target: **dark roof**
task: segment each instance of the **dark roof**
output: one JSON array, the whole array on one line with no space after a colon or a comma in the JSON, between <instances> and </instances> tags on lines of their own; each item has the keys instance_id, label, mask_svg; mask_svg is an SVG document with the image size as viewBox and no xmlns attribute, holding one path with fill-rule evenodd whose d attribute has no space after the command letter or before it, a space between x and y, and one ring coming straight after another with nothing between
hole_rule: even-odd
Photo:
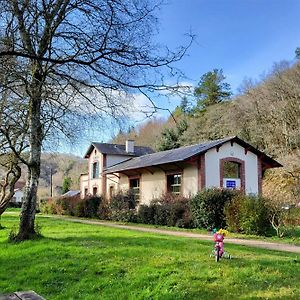
<instances>
[{"instance_id":1,"label":"dark roof","mask_svg":"<svg viewBox=\"0 0 300 300\"><path fill-rule=\"evenodd\" d=\"M228 138L206 142L207 143L198 144L160 152L155 153L133 158L115 165L106 169L106 174L112 173L119 172L141 168L160 165L169 163L180 162L184 161L196 155L203 153L212 148L223 145L225 143L230 141L235 142L246 148L256 154L262 157L267 164L271 167L278 167L282 166L282 165L247 143L243 141L237 137L228 137Z\"/></svg>"},{"instance_id":2,"label":"dark roof","mask_svg":"<svg viewBox=\"0 0 300 300\"><path fill-rule=\"evenodd\" d=\"M60 196L64 197L72 197L76 196L80 194L80 190L71 190L67 192L64 194Z\"/></svg>"},{"instance_id":3,"label":"dark roof","mask_svg":"<svg viewBox=\"0 0 300 300\"><path fill-rule=\"evenodd\" d=\"M14 188L17 189L22 189L25 185L26 184L25 181L17 181L15 184Z\"/></svg>"},{"instance_id":4,"label":"dark roof","mask_svg":"<svg viewBox=\"0 0 300 300\"><path fill-rule=\"evenodd\" d=\"M136 156L140 156L152 153L154 153L154 151L152 148L143 146L134 146L134 153L130 153L126 152L126 150L125 145L117 144L103 143L93 142L90 146L84 157L84 158L88 158L93 149L94 148L95 148L100 152L104 154L115 155Z\"/></svg>"}]
</instances>

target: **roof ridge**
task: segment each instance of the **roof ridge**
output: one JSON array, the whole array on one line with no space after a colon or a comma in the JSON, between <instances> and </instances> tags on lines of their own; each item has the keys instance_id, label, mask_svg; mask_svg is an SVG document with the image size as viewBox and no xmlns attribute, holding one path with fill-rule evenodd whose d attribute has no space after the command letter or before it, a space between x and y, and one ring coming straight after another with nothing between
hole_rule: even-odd
<instances>
[{"instance_id":1,"label":"roof ridge","mask_svg":"<svg viewBox=\"0 0 300 300\"><path fill-rule=\"evenodd\" d=\"M124 146L125 148L125 144L113 143L96 142L95 142L91 142L91 144L96 144L109 145ZM149 146L144 146L134 145L134 147L138 147L149 148L153 149Z\"/></svg>"}]
</instances>

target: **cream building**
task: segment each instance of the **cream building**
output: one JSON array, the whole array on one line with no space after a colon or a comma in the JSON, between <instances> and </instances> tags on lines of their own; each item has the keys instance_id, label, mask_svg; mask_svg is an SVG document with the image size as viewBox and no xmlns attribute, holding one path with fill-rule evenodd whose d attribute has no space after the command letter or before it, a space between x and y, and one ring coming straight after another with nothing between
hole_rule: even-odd
<instances>
[{"instance_id":1,"label":"cream building","mask_svg":"<svg viewBox=\"0 0 300 300\"><path fill-rule=\"evenodd\" d=\"M97 143L92 143L85 156L89 162L89 174L82 174L80 187L82 198L86 194L95 194L104 195L109 199L117 191L125 191L131 189L135 194L141 204L148 204L153 199L165 193L181 194L187 197L192 196L202 189L213 187L239 189L248 194L256 195L261 193L262 176L265 169L282 166L278 162L237 137L227 138L155 153L149 147L135 147L133 141L127 141L125 145L120 145Z\"/></svg>"}]
</instances>

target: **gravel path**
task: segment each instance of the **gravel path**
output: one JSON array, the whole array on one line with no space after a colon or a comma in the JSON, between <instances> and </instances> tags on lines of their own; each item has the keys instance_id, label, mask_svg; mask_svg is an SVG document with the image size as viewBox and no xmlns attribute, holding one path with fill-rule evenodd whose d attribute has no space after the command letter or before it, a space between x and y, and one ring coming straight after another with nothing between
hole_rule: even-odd
<instances>
[{"instance_id":1,"label":"gravel path","mask_svg":"<svg viewBox=\"0 0 300 300\"><path fill-rule=\"evenodd\" d=\"M145 227L141 226L123 225L109 222L102 221L88 220L71 217L57 216L43 216L47 217L59 219L63 219L68 221L86 224L98 225L103 226L122 229L131 230L150 233L155 233L165 235L181 237L192 238L204 240L212 241L212 236L208 234L202 234L189 232L168 230L164 229L154 228ZM248 246L272 250L283 251L287 252L300 253L300 246L289 244L278 243L259 240L252 240L233 238L226 238L226 243Z\"/></svg>"}]
</instances>

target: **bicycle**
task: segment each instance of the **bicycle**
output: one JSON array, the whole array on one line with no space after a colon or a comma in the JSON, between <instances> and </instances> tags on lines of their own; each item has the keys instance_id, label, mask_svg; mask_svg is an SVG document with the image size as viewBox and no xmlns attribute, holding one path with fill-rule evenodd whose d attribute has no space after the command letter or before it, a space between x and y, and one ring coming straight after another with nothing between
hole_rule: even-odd
<instances>
[{"instance_id":1,"label":"bicycle","mask_svg":"<svg viewBox=\"0 0 300 300\"><path fill-rule=\"evenodd\" d=\"M224 257L225 258L231 259L232 258L230 254L229 253L224 251L224 237L229 233L225 230L221 229L218 231L214 230L214 236L213 234L215 244L211 256L215 257L215 261L218 262L219 262L220 258Z\"/></svg>"}]
</instances>

